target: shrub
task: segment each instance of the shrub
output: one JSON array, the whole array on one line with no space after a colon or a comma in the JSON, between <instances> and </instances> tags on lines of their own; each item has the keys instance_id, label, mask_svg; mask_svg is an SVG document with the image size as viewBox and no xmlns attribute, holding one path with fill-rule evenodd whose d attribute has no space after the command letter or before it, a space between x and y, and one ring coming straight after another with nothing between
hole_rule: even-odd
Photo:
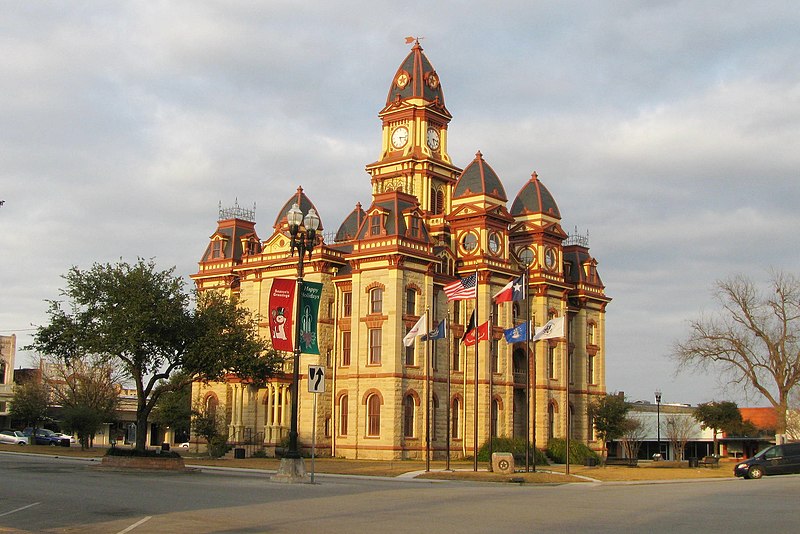
<instances>
[{"instance_id":1,"label":"shrub","mask_svg":"<svg viewBox=\"0 0 800 534\"><path fill-rule=\"evenodd\" d=\"M577 464L583 464L587 458L599 459L598 455L585 444L579 441L570 440L570 463ZM565 440L557 438L548 440L547 456L557 463L566 463L565 444Z\"/></svg>"},{"instance_id":2,"label":"shrub","mask_svg":"<svg viewBox=\"0 0 800 534\"><path fill-rule=\"evenodd\" d=\"M521 438L496 437L492 439L492 452L511 452L515 461L515 465L525 465L525 440ZM539 465L547 464L547 460L543 452L530 445L530 453L529 462ZM478 461L491 461L489 453L489 442L487 441L480 448L478 454Z\"/></svg>"},{"instance_id":3,"label":"shrub","mask_svg":"<svg viewBox=\"0 0 800 534\"><path fill-rule=\"evenodd\" d=\"M112 447L106 451L106 456L144 457L161 458L181 458L181 455L176 452L170 451L163 451L160 449L153 450L147 449L143 451L139 451L135 449Z\"/></svg>"},{"instance_id":4,"label":"shrub","mask_svg":"<svg viewBox=\"0 0 800 534\"><path fill-rule=\"evenodd\" d=\"M217 435L212 438L208 446L209 456L213 458L219 458L225 455L231 448L227 442L227 436Z\"/></svg>"}]
</instances>

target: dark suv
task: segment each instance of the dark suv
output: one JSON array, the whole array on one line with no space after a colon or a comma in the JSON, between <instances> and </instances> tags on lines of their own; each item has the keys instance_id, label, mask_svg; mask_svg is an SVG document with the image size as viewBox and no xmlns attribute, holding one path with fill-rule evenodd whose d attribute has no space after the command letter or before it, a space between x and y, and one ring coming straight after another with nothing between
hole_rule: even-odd
<instances>
[{"instance_id":1,"label":"dark suv","mask_svg":"<svg viewBox=\"0 0 800 534\"><path fill-rule=\"evenodd\" d=\"M800 443L790 443L768 447L761 451L751 458L745 461L738 463L734 469L734 474L738 477L743 477L753 479L758 479L765 475L800 473Z\"/></svg>"},{"instance_id":2,"label":"dark suv","mask_svg":"<svg viewBox=\"0 0 800 534\"><path fill-rule=\"evenodd\" d=\"M60 445L61 438L56 435L51 430L39 428L36 429L35 440L32 436L33 429L29 427L23 430L23 434L29 437L29 441L33 442L37 445L48 445L55 446Z\"/></svg>"}]
</instances>

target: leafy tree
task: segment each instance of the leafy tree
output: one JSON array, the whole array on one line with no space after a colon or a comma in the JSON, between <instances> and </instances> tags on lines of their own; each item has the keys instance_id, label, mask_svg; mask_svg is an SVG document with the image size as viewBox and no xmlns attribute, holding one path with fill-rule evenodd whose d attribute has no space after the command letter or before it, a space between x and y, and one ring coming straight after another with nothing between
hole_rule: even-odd
<instances>
[{"instance_id":1,"label":"leafy tree","mask_svg":"<svg viewBox=\"0 0 800 534\"><path fill-rule=\"evenodd\" d=\"M673 354L679 363L703 369L713 366L726 373L731 383L753 389L766 398L775 409L778 421L776 433L786 432L787 410L791 390L800 383L800 279L790 274L778 272L771 275L768 291L762 293L748 277L738 276L717 283L715 297L722 309L716 314L690 321L690 331L686 340L676 343Z\"/></svg>"},{"instance_id":2,"label":"leafy tree","mask_svg":"<svg viewBox=\"0 0 800 534\"><path fill-rule=\"evenodd\" d=\"M190 430L193 411L191 405L191 386L182 373L170 377L169 383L165 386L166 390L160 397L154 408L152 415L153 420L162 425L171 427L174 431L176 436L187 436Z\"/></svg>"},{"instance_id":3,"label":"leafy tree","mask_svg":"<svg viewBox=\"0 0 800 534\"><path fill-rule=\"evenodd\" d=\"M620 438L624 432L628 413L630 406L621 394L612 393L598 398L589 405L589 414L594 422L594 426L599 438L604 444L608 441Z\"/></svg>"},{"instance_id":4,"label":"leafy tree","mask_svg":"<svg viewBox=\"0 0 800 534\"><path fill-rule=\"evenodd\" d=\"M50 406L48 386L42 381L34 378L32 378L14 386L14 396L9 407L9 412L11 419L21 421L27 426L33 427L35 430L40 422L46 419L49 406ZM31 445L35 440L31 436Z\"/></svg>"},{"instance_id":5,"label":"leafy tree","mask_svg":"<svg viewBox=\"0 0 800 534\"><path fill-rule=\"evenodd\" d=\"M221 429L224 425L220 414L217 414L216 410L198 409L194 409L192 420L192 427L195 434L202 437L206 440L209 456L213 457L220 456L227 451L220 450L220 438L222 438L222 445L224 446L226 440L222 434Z\"/></svg>"},{"instance_id":6,"label":"leafy tree","mask_svg":"<svg viewBox=\"0 0 800 534\"><path fill-rule=\"evenodd\" d=\"M642 442L646 434L646 429L642 420L638 417L628 417L623 421L622 429L621 442L627 458L637 459Z\"/></svg>"},{"instance_id":7,"label":"leafy tree","mask_svg":"<svg viewBox=\"0 0 800 534\"><path fill-rule=\"evenodd\" d=\"M61 359L51 356L51 364L46 366L46 380L50 386L53 400L56 404L62 406L62 418L68 430L77 434L83 449L92 446L95 434L102 428L103 424L116 419L116 412L119 402L119 386L112 369L101 357L76 357Z\"/></svg>"},{"instance_id":8,"label":"leafy tree","mask_svg":"<svg viewBox=\"0 0 800 534\"><path fill-rule=\"evenodd\" d=\"M283 357L257 335L257 321L235 299L213 291L196 294L196 306L192 306L181 279L174 274L174 268L158 271L153 261L139 259L136 263L96 264L84 271L74 267L64 276L67 285L61 292L68 302L65 308L59 301L51 301L48 312L50 324L38 328L31 348L66 359L90 354L99 356L134 383L137 394L136 422L138 430L146 428L149 415L161 396L171 388L178 389L193 380L219 380L229 373L257 384L265 382L282 365ZM136 434L135 449L145 451L146 432L141 431ZM181 370L184 374L184 383L167 384L167 380Z\"/></svg>"},{"instance_id":9,"label":"leafy tree","mask_svg":"<svg viewBox=\"0 0 800 534\"><path fill-rule=\"evenodd\" d=\"M714 446L715 454L719 456L719 445L717 436L719 431L730 433L734 433L741 428L743 423L741 414L736 403L729 401L710 401L712 402L702 403L695 408L693 415L696 420L701 424L702 428L710 428L713 432Z\"/></svg>"}]
</instances>

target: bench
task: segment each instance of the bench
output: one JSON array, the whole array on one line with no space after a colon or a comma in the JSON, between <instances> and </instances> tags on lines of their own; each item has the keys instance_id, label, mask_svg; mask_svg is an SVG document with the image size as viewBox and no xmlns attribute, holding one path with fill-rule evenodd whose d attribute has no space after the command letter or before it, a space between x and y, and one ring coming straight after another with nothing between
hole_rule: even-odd
<instances>
[{"instance_id":1,"label":"bench","mask_svg":"<svg viewBox=\"0 0 800 534\"><path fill-rule=\"evenodd\" d=\"M699 460L697 465L704 467L710 467L719 468L719 457L713 456L706 456Z\"/></svg>"},{"instance_id":2,"label":"bench","mask_svg":"<svg viewBox=\"0 0 800 534\"><path fill-rule=\"evenodd\" d=\"M632 467L638 467L638 458L620 458L610 457L605 460L605 465L618 465Z\"/></svg>"}]
</instances>

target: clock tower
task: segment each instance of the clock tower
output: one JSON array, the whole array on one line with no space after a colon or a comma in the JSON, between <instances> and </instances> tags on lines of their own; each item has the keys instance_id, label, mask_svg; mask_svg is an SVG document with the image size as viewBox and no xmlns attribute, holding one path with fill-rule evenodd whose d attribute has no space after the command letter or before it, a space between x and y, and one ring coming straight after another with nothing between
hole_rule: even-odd
<instances>
[{"instance_id":1,"label":"clock tower","mask_svg":"<svg viewBox=\"0 0 800 534\"><path fill-rule=\"evenodd\" d=\"M447 150L447 133L451 115L445 106L443 92L438 75L416 39L411 51L401 64L392 80L385 107L378 113L382 123L382 145L379 159L365 167L371 178L373 196L390 191L401 191L415 196L427 217L432 233L436 234L444 229L443 214L449 210L452 196L452 188L462 170L453 165Z\"/></svg>"}]
</instances>

